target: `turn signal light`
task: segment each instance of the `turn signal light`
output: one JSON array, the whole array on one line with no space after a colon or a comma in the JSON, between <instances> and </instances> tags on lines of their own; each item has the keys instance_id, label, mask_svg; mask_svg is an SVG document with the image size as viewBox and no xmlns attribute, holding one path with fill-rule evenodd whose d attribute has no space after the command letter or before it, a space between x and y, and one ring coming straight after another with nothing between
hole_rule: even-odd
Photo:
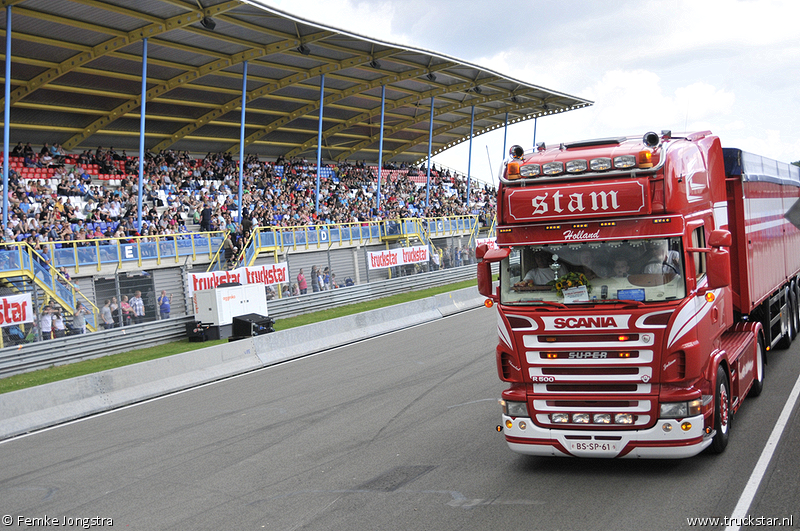
<instances>
[{"instance_id":1,"label":"turn signal light","mask_svg":"<svg viewBox=\"0 0 800 531\"><path fill-rule=\"evenodd\" d=\"M652 157L652 153L649 151L640 151L638 155L638 164L639 168L653 168Z\"/></svg>"}]
</instances>

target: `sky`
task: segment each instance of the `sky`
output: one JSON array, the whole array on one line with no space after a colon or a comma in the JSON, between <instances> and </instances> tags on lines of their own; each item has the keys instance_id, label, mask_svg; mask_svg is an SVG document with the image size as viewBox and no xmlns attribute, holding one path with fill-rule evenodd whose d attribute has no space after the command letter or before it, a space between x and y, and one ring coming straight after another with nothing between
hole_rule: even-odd
<instances>
[{"instance_id":1,"label":"sky","mask_svg":"<svg viewBox=\"0 0 800 531\"><path fill-rule=\"evenodd\" d=\"M307 20L393 44L424 49L496 71L502 75L595 102L590 107L537 119L535 141L549 144L622 135L638 136L667 129L677 132L709 130L720 137L723 147L735 147L785 162L800 161L800 32L797 25L800 3L795 0L533 0L513 2L509 0L259 0L265 4ZM504 156L502 129L473 138L470 175L486 183L495 175ZM469 162L468 142L435 156L434 161L466 173ZM508 126L507 146L518 144L529 150L534 144L534 124L532 120Z\"/></svg>"}]
</instances>

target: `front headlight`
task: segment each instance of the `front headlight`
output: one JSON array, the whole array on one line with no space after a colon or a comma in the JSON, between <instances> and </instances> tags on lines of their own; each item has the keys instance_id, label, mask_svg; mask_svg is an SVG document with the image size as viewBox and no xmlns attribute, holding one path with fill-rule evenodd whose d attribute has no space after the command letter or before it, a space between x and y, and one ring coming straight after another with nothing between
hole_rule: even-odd
<instances>
[{"instance_id":1,"label":"front headlight","mask_svg":"<svg viewBox=\"0 0 800 531\"><path fill-rule=\"evenodd\" d=\"M526 402L519 402L502 400L501 403L503 409L503 413L507 416L514 417L528 417L527 405Z\"/></svg>"},{"instance_id":2,"label":"front headlight","mask_svg":"<svg viewBox=\"0 0 800 531\"><path fill-rule=\"evenodd\" d=\"M697 399L687 402L665 403L660 404L660 418L683 418L700 414L701 410L701 399Z\"/></svg>"}]
</instances>

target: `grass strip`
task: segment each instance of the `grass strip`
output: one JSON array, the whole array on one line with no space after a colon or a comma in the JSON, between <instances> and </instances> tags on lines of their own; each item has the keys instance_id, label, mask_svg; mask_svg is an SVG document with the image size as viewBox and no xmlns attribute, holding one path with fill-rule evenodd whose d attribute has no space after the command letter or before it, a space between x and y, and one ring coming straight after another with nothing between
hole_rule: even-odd
<instances>
[{"instance_id":1,"label":"grass strip","mask_svg":"<svg viewBox=\"0 0 800 531\"><path fill-rule=\"evenodd\" d=\"M182 353L219 344L226 343L228 339L214 340L200 343L184 340L78 362L46 368L0 379L0 394L124 366ZM370 301L338 307L279 320L273 325L276 331L284 330L363 312L421 299L444 293L475 286L475 280L468 280L462 282L394 295Z\"/></svg>"}]
</instances>

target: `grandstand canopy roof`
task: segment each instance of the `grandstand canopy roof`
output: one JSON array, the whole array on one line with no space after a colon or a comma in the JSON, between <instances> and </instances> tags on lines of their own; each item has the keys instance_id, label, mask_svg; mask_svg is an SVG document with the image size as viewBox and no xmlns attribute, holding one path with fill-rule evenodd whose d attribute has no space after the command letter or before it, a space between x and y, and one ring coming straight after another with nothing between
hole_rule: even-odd
<instances>
[{"instance_id":1,"label":"grandstand canopy roof","mask_svg":"<svg viewBox=\"0 0 800 531\"><path fill-rule=\"evenodd\" d=\"M280 155L316 158L321 75L325 73L322 154L326 161L343 159L377 161L379 148L382 86L386 85L385 104L384 161L414 163L427 157L430 121L430 100L434 96L433 155L469 138L472 105L475 109L475 136L504 125L507 112L509 123L592 105L590 101L536 86L441 54L389 44L303 20L249 0L0 0L4 7L11 6L11 145L29 141L33 144L59 143L69 152L105 146L138 154L144 41L147 37L146 148L151 150L172 149L198 153L228 151L239 155L242 79L247 64L245 151L271 160ZM2 14L3 36L8 25Z\"/></svg>"}]
</instances>

